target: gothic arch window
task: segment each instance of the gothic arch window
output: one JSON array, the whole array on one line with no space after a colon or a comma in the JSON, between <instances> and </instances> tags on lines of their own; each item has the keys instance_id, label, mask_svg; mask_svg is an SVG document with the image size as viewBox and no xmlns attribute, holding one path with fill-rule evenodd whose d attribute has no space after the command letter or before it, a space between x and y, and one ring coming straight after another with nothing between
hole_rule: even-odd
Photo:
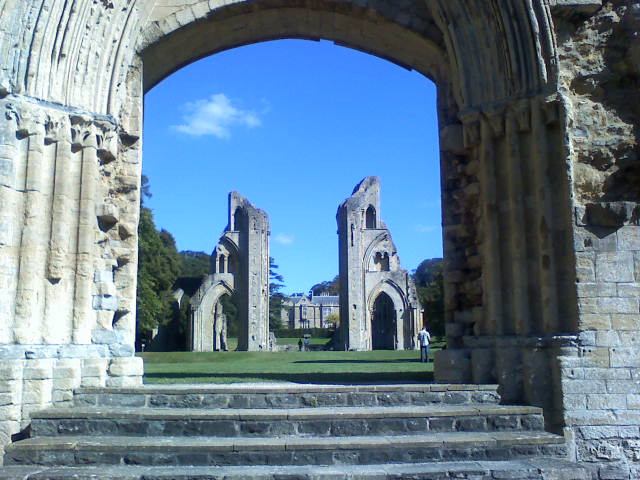
<instances>
[{"instance_id":1,"label":"gothic arch window","mask_svg":"<svg viewBox=\"0 0 640 480\"><path fill-rule=\"evenodd\" d=\"M375 206L371 205L367 208L366 213L366 228L369 229L377 229L376 212Z\"/></svg>"},{"instance_id":2,"label":"gothic arch window","mask_svg":"<svg viewBox=\"0 0 640 480\"><path fill-rule=\"evenodd\" d=\"M218 262L218 273L225 273L225 255L221 254L219 257Z\"/></svg>"}]
</instances>

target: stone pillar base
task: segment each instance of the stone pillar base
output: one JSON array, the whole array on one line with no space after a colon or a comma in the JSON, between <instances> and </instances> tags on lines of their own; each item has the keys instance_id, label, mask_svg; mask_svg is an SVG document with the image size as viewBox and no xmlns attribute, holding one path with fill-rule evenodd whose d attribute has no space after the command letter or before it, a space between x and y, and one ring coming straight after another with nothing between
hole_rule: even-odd
<instances>
[{"instance_id":1,"label":"stone pillar base","mask_svg":"<svg viewBox=\"0 0 640 480\"><path fill-rule=\"evenodd\" d=\"M0 349L0 447L9 443L29 425L31 413L52 406L71 406L73 402L73 391L81 387L130 387L142 385L143 367L143 359L136 357L85 357L80 355L94 352L91 345L42 346L2 345Z\"/></svg>"},{"instance_id":2,"label":"stone pillar base","mask_svg":"<svg viewBox=\"0 0 640 480\"><path fill-rule=\"evenodd\" d=\"M486 384L497 383L503 403L524 404L542 407L551 414L547 415L548 429L560 430L562 421L561 416L552 414L555 405L559 404L558 397L562 395L561 380L558 370L559 364L554 359L567 354L567 349L577 351L577 336L559 336L541 337L535 336L523 337L519 336L481 337L466 336L462 338L463 348L456 348L439 351L435 357L435 381L442 383L467 383Z\"/></svg>"}]
</instances>

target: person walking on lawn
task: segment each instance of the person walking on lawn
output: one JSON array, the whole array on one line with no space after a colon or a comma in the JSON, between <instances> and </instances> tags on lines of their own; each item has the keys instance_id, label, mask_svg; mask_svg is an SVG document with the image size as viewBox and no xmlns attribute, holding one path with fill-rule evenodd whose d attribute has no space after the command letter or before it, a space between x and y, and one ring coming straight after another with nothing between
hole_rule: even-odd
<instances>
[{"instance_id":1,"label":"person walking on lawn","mask_svg":"<svg viewBox=\"0 0 640 480\"><path fill-rule=\"evenodd\" d=\"M430 335L425 326L423 326L422 330L419 332L418 337L420 345L421 357L421 362L426 363L424 362L429 362L429 349Z\"/></svg>"}]
</instances>

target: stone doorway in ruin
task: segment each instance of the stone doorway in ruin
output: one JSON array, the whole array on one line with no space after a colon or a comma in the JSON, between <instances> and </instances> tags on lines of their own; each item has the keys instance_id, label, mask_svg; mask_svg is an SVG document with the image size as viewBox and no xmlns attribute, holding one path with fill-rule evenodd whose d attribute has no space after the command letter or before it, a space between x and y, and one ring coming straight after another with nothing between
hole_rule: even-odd
<instances>
[{"instance_id":1,"label":"stone doorway in ruin","mask_svg":"<svg viewBox=\"0 0 640 480\"><path fill-rule=\"evenodd\" d=\"M394 350L396 341L396 324L397 320L396 315L396 310L392 300L385 292L381 292L376 299L373 305L373 310L371 318L372 346L373 350Z\"/></svg>"}]
</instances>

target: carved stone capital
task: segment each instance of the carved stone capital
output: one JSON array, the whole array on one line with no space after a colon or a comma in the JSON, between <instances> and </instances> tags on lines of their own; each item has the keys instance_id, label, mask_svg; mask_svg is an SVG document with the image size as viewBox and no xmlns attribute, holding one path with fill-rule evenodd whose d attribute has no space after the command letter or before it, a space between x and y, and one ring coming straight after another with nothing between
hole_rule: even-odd
<instances>
[{"instance_id":1,"label":"carved stone capital","mask_svg":"<svg viewBox=\"0 0 640 480\"><path fill-rule=\"evenodd\" d=\"M97 134L95 126L91 118L84 115L71 115L70 119L71 125L71 136L72 146L79 149L88 148L92 148L97 149L97 140L96 136Z\"/></svg>"}]
</instances>

